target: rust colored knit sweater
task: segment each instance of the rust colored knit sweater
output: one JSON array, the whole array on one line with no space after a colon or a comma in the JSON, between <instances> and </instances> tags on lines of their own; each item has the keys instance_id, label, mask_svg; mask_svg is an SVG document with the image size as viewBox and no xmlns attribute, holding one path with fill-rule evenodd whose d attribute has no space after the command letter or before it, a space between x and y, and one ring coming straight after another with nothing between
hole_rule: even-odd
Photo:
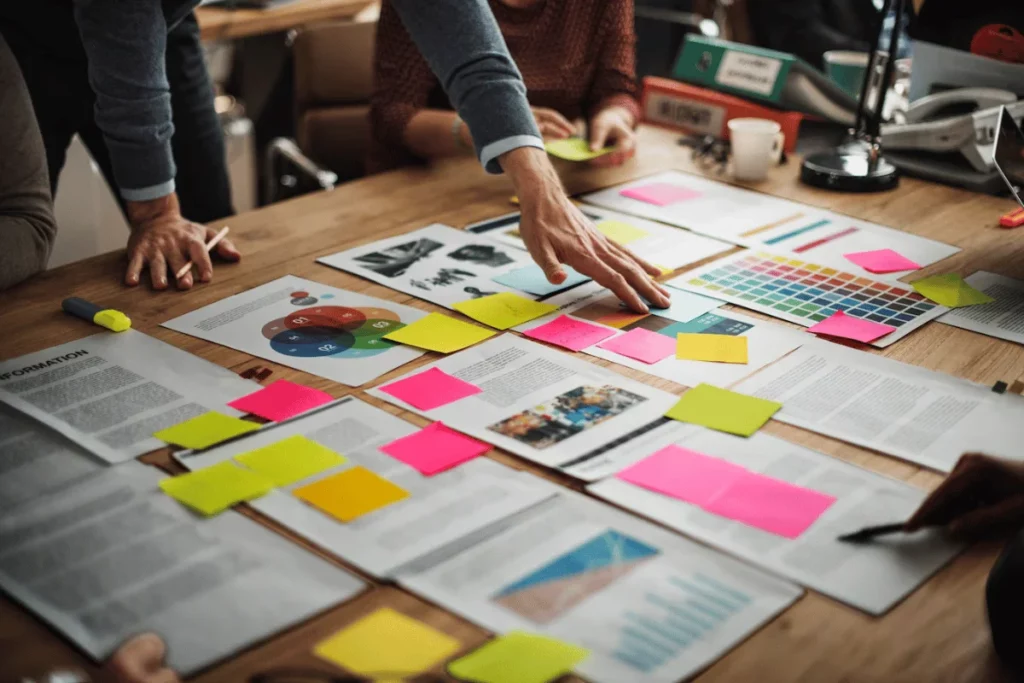
<instances>
[{"instance_id":1,"label":"rust colored knit sweater","mask_svg":"<svg viewBox=\"0 0 1024 683\"><path fill-rule=\"evenodd\" d=\"M616 105L630 109L639 121L635 72L635 41L632 0L542 0L527 9L510 8L499 0L489 0L511 54L523 75L531 106L554 108L570 120L590 118L606 107ZM388 0L383 1L378 28L375 59L375 85L371 103L372 140L367 160L367 171L375 173L421 161L404 145L403 134L410 119L422 108L451 109L444 92L415 46Z\"/></svg>"}]
</instances>

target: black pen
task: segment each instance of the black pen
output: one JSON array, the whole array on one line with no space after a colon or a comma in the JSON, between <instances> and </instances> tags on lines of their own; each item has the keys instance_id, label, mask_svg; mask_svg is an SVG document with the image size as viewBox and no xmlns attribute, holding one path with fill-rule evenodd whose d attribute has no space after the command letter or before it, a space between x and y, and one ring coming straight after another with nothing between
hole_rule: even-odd
<instances>
[{"instance_id":1,"label":"black pen","mask_svg":"<svg viewBox=\"0 0 1024 683\"><path fill-rule=\"evenodd\" d=\"M866 527L851 533L839 536L837 540L841 542L856 543L861 543L869 541L879 536L897 533L904 532L905 522Z\"/></svg>"}]
</instances>

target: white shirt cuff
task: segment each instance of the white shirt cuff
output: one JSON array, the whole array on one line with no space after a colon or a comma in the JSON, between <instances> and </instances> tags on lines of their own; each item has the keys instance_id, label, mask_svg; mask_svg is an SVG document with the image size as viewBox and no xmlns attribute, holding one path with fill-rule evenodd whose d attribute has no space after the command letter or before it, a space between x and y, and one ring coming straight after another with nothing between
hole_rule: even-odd
<instances>
[{"instance_id":1,"label":"white shirt cuff","mask_svg":"<svg viewBox=\"0 0 1024 683\"><path fill-rule=\"evenodd\" d=\"M533 135L517 135L498 140L487 145L480 152L480 160L486 171L492 174L501 174L503 171L498 161L498 157L512 150L523 147L531 147L544 149L544 143L542 139Z\"/></svg>"}]
</instances>

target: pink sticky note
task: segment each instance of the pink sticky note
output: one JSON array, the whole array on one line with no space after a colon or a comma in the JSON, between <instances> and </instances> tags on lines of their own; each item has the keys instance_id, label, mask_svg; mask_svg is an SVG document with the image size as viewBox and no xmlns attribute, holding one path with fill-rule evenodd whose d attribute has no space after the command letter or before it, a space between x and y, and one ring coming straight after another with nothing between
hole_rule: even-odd
<instances>
[{"instance_id":1,"label":"pink sticky note","mask_svg":"<svg viewBox=\"0 0 1024 683\"><path fill-rule=\"evenodd\" d=\"M882 274L902 271L915 270L921 268L919 264L905 257L892 249L882 249L878 250L844 254L846 259L870 272Z\"/></svg>"},{"instance_id":2,"label":"pink sticky note","mask_svg":"<svg viewBox=\"0 0 1024 683\"><path fill-rule=\"evenodd\" d=\"M381 451L415 468L427 477L452 468L487 452L492 446L454 431L440 422L436 422L411 435L397 439L381 447Z\"/></svg>"},{"instance_id":3,"label":"pink sticky note","mask_svg":"<svg viewBox=\"0 0 1024 683\"><path fill-rule=\"evenodd\" d=\"M561 315L549 322L524 332L525 336L569 349L573 351L578 351L604 340L617 333L616 331L571 318L565 315Z\"/></svg>"},{"instance_id":4,"label":"pink sticky note","mask_svg":"<svg viewBox=\"0 0 1024 683\"><path fill-rule=\"evenodd\" d=\"M815 334L846 338L862 342L869 343L894 331L895 327L846 315L843 311L838 311L830 317L817 323L807 330Z\"/></svg>"},{"instance_id":5,"label":"pink sticky note","mask_svg":"<svg viewBox=\"0 0 1024 683\"><path fill-rule=\"evenodd\" d=\"M407 403L420 410L431 410L482 392L479 387L452 376L435 367L380 387L381 391Z\"/></svg>"},{"instance_id":6,"label":"pink sticky note","mask_svg":"<svg viewBox=\"0 0 1024 683\"><path fill-rule=\"evenodd\" d=\"M669 445L628 468L618 472L617 477L641 487L702 507L710 504L737 479L746 475L747 471L738 465L675 445Z\"/></svg>"},{"instance_id":7,"label":"pink sticky note","mask_svg":"<svg viewBox=\"0 0 1024 683\"><path fill-rule=\"evenodd\" d=\"M756 473L748 472L745 476L738 478L709 505L703 507L709 512L791 539L797 538L811 526L835 501L834 497Z\"/></svg>"},{"instance_id":8,"label":"pink sticky note","mask_svg":"<svg viewBox=\"0 0 1024 683\"><path fill-rule=\"evenodd\" d=\"M619 192L623 196L659 206L667 206L675 203L692 199L701 196L701 192L669 183L658 182L645 185L630 187Z\"/></svg>"},{"instance_id":9,"label":"pink sticky note","mask_svg":"<svg viewBox=\"0 0 1024 683\"><path fill-rule=\"evenodd\" d=\"M641 328L635 328L628 332L601 343L599 347L642 362L650 364L656 363L675 353L676 339Z\"/></svg>"},{"instance_id":10,"label":"pink sticky note","mask_svg":"<svg viewBox=\"0 0 1024 683\"><path fill-rule=\"evenodd\" d=\"M279 422L334 400L332 396L325 392L281 379L259 390L228 403L227 405L242 412L253 414L271 421Z\"/></svg>"}]
</instances>

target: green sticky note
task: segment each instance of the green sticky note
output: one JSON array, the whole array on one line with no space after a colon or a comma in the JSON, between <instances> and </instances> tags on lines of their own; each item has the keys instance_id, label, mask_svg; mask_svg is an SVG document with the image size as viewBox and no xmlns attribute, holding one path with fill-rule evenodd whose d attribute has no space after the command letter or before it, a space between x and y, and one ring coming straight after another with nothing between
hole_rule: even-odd
<instances>
[{"instance_id":1,"label":"green sticky note","mask_svg":"<svg viewBox=\"0 0 1024 683\"><path fill-rule=\"evenodd\" d=\"M959 274L951 273L923 278L910 284L918 293L939 304L947 307L954 308L980 304L993 303L995 299L969 285Z\"/></svg>"},{"instance_id":2,"label":"green sticky note","mask_svg":"<svg viewBox=\"0 0 1024 683\"><path fill-rule=\"evenodd\" d=\"M578 137L573 137L549 141L545 143L546 153L561 159L577 162L590 160L612 152L614 148L608 147L595 151L591 150L588 141Z\"/></svg>"},{"instance_id":3,"label":"green sticky note","mask_svg":"<svg viewBox=\"0 0 1024 683\"><path fill-rule=\"evenodd\" d=\"M235 460L249 469L264 475L273 481L276 486L286 486L318 473L345 463L347 459L332 450L302 435L295 435L255 450L235 456Z\"/></svg>"},{"instance_id":4,"label":"green sticky note","mask_svg":"<svg viewBox=\"0 0 1024 683\"><path fill-rule=\"evenodd\" d=\"M621 245L626 245L630 243L649 236L649 233L626 222L614 220L604 220L596 223L596 228L603 234L611 240Z\"/></svg>"},{"instance_id":5,"label":"green sticky note","mask_svg":"<svg viewBox=\"0 0 1024 683\"><path fill-rule=\"evenodd\" d=\"M442 353L452 353L477 343L494 335L494 332L439 313L430 313L423 318L399 329L384 335L384 339Z\"/></svg>"},{"instance_id":6,"label":"green sticky note","mask_svg":"<svg viewBox=\"0 0 1024 683\"><path fill-rule=\"evenodd\" d=\"M211 411L154 433L153 436L167 443L173 444L190 449L204 449L231 438L259 429L260 425L248 421Z\"/></svg>"},{"instance_id":7,"label":"green sticky note","mask_svg":"<svg viewBox=\"0 0 1024 683\"><path fill-rule=\"evenodd\" d=\"M706 384L702 384L684 393L681 398L665 415L679 421L701 425L713 429L742 436L749 437L759 429L781 408L783 404L738 393Z\"/></svg>"},{"instance_id":8,"label":"green sticky note","mask_svg":"<svg viewBox=\"0 0 1024 683\"><path fill-rule=\"evenodd\" d=\"M225 461L206 468L160 481L159 486L167 495L207 516L218 514L237 503L258 498L273 489L274 482L262 474L239 467L230 461Z\"/></svg>"},{"instance_id":9,"label":"green sticky note","mask_svg":"<svg viewBox=\"0 0 1024 683\"><path fill-rule=\"evenodd\" d=\"M572 671L575 666L589 655L589 650L553 638L518 631L514 631L490 641L475 651L449 664L448 672L460 680L481 683L548 683Z\"/></svg>"},{"instance_id":10,"label":"green sticky note","mask_svg":"<svg viewBox=\"0 0 1024 683\"><path fill-rule=\"evenodd\" d=\"M500 330L504 330L540 317L556 310L557 306L531 300L510 292L502 292L491 295L454 304L453 308L471 318Z\"/></svg>"}]
</instances>

